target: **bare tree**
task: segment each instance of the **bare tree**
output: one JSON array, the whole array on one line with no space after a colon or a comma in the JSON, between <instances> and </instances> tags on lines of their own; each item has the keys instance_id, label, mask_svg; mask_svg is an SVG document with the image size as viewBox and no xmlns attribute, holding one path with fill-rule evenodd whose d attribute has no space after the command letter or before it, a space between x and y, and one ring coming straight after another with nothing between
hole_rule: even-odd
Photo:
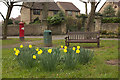
<instances>
[{"instance_id":1,"label":"bare tree","mask_svg":"<svg viewBox=\"0 0 120 80\"><path fill-rule=\"evenodd\" d=\"M14 6L22 6L28 8L32 8L30 6L20 5L18 5L14 4L19 2L21 1L16 1L12 0L14 1L8 0L3 0L2 3L4 3L7 7L7 9L8 7L6 16L5 18L1 12L0 13L0 14L3 18L4 19L3 30L3 39L7 39L7 28L9 17L10 19L11 12Z\"/></svg>"},{"instance_id":2,"label":"bare tree","mask_svg":"<svg viewBox=\"0 0 120 80\"><path fill-rule=\"evenodd\" d=\"M88 2L81 0L79 0L85 4L85 10L86 8L85 12L87 16L88 15L87 4Z\"/></svg>"},{"instance_id":3,"label":"bare tree","mask_svg":"<svg viewBox=\"0 0 120 80\"><path fill-rule=\"evenodd\" d=\"M101 1L102 0L100 0L97 2L94 0L88 0L88 2L86 2L91 4L91 10L88 17L86 27L86 31L90 31L90 29L93 25L95 17L95 12L97 7Z\"/></svg>"}]
</instances>

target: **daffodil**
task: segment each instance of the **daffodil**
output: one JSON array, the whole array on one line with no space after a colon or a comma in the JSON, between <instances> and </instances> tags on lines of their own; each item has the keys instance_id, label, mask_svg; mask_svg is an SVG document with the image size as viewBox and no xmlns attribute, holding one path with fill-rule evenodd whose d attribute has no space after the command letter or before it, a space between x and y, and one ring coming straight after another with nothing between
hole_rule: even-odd
<instances>
[{"instance_id":1,"label":"daffodil","mask_svg":"<svg viewBox=\"0 0 120 80\"><path fill-rule=\"evenodd\" d=\"M80 46L77 46L77 49L80 49Z\"/></svg>"},{"instance_id":2,"label":"daffodil","mask_svg":"<svg viewBox=\"0 0 120 80\"><path fill-rule=\"evenodd\" d=\"M50 49L49 48L48 53L51 53L52 51L52 49Z\"/></svg>"},{"instance_id":3,"label":"daffodil","mask_svg":"<svg viewBox=\"0 0 120 80\"><path fill-rule=\"evenodd\" d=\"M77 48L76 53L80 53L80 50L78 49Z\"/></svg>"},{"instance_id":4,"label":"daffodil","mask_svg":"<svg viewBox=\"0 0 120 80\"><path fill-rule=\"evenodd\" d=\"M14 48L14 52L15 51L18 49Z\"/></svg>"},{"instance_id":5,"label":"daffodil","mask_svg":"<svg viewBox=\"0 0 120 80\"><path fill-rule=\"evenodd\" d=\"M36 51L39 51L39 48L36 48Z\"/></svg>"},{"instance_id":6,"label":"daffodil","mask_svg":"<svg viewBox=\"0 0 120 80\"><path fill-rule=\"evenodd\" d=\"M67 49L67 46L64 46L65 49Z\"/></svg>"},{"instance_id":7,"label":"daffodil","mask_svg":"<svg viewBox=\"0 0 120 80\"><path fill-rule=\"evenodd\" d=\"M18 53L19 55L20 52L17 48L16 53Z\"/></svg>"},{"instance_id":8,"label":"daffodil","mask_svg":"<svg viewBox=\"0 0 120 80\"><path fill-rule=\"evenodd\" d=\"M23 48L23 45L20 45L20 48Z\"/></svg>"},{"instance_id":9,"label":"daffodil","mask_svg":"<svg viewBox=\"0 0 120 80\"><path fill-rule=\"evenodd\" d=\"M65 48L64 50L65 54L67 51Z\"/></svg>"},{"instance_id":10,"label":"daffodil","mask_svg":"<svg viewBox=\"0 0 120 80\"><path fill-rule=\"evenodd\" d=\"M29 45L29 48L32 48L32 45Z\"/></svg>"},{"instance_id":11,"label":"daffodil","mask_svg":"<svg viewBox=\"0 0 120 80\"><path fill-rule=\"evenodd\" d=\"M74 52L76 48L74 46L73 48Z\"/></svg>"},{"instance_id":12,"label":"daffodil","mask_svg":"<svg viewBox=\"0 0 120 80\"><path fill-rule=\"evenodd\" d=\"M62 44L61 47L62 48L63 48Z\"/></svg>"},{"instance_id":13,"label":"daffodil","mask_svg":"<svg viewBox=\"0 0 120 80\"><path fill-rule=\"evenodd\" d=\"M33 59L36 59L36 55L33 55Z\"/></svg>"},{"instance_id":14,"label":"daffodil","mask_svg":"<svg viewBox=\"0 0 120 80\"><path fill-rule=\"evenodd\" d=\"M15 54L17 57L19 53L16 52Z\"/></svg>"},{"instance_id":15,"label":"daffodil","mask_svg":"<svg viewBox=\"0 0 120 80\"><path fill-rule=\"evenodd\" d=\"M39 52L38 50L38 54L40 54L41 55L43 51L42 52L41 48Z\"/></svg>"}]
</instances>

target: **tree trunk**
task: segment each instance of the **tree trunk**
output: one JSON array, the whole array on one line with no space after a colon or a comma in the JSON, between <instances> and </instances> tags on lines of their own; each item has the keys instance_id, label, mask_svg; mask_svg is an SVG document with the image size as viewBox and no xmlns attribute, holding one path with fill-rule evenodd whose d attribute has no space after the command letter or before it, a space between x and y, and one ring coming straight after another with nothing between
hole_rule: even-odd
<instances>
[{"instance_id":1,"label":"tree trunk","mask_svg":"<svg viewBox=\"0 0 120 80\"><path fill-rule=\"evenodd\" d=\"M46 2L43 3L43 8L42 15L43 15L42 19L45 20L47 19L48 15L48 3Z\"/></svg>"},{"instance_id":2,"label":"tree trunk","mask_svg":"<svg viewBox=\"0 0 120 80\"><path fill-rule=\"evenodd\" d=\"M87 7L87 3L85 3L86 13L87 16L88 14Z\"/></svg>"},{"instance_id":3,"label":"tree trunk","mask_svg":"<svg viewBox=\"0 0 120 80\"><path fill-rule=\"evenodd\" d=\"M7 12L6 18L4 22L3 29L3 39L7 39L7 27L10 15L13 7L13 3L10 4L12 5L9 5Z\"/></svg>"},{"instance_id":4,"label":"tree trunk","mask_svg":"<svg viewBox=\"0 0 120 80\"><path fill-rule=\"evenodd\" d=\"M90 31L90 28L92 28L94 21L95 17L95 13L96 7L95 6L95 2L91 2L91 11L88 17L87 23L86 26L86 31Z\"/></svg>"},{"instance_id":5,"label":"tree trunk","mask_svg":"<svg viewBox=\"0 0 120 80\"><path fill-rule=\"evenodd\" d=\"M42 16L43 14L42 19L42 21L43 19L46 25L47 23L46 27L47 25L47 29L49 29L47 22L48 12L48 4L49 3L45 2L42 4L43 6Z\"/></svg>"}]
</instances>

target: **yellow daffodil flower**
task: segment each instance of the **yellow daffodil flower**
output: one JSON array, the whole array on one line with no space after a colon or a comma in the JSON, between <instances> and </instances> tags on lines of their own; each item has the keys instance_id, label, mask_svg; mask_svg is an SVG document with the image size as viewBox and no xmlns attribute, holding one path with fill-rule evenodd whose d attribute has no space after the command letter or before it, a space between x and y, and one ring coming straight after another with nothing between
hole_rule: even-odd
<instances>
[{"instance_id":1,"label":"yellow daffodil flower","mask_svg":"<svg viewBox=\"0 0 120 80\"><path fill-rule=\"evenodd\" d=\"M77 48L76 53L80 53L80 50L78 49Z\"/></svg>"},{"instance_id":2,"label":"yellow daffodil flower","mask_svg":"<svg viewBox=\"0 0 120 80\"><path fill-rule=\"evenodd\" d=\"M39 51L39 48L36 48L36 51Z\"/></svg>"},{"instance_id":3,"label":"yellow daffodil flower","mask_svg":"<svg viewBox=\"0 0 120 80\"><path fill-rule=\"evenodd\" d=\"M17 57L19 53L16 52L15 54Z\"/></svg>"},{"instance_id":4,"label":"yellow daffodil flower","mask_svg":"<svg viewBox=\"0 0 120 80\"><path fill-rule=\"evenodd\" d=\"M52 49L50 49L49 48L48 53L51 53L52 51Z\"/></svg>"},{"instance_id":5,"label":"yellow daffodil flower","mask_svg":"<svg viewBox=\"0 0 120 80\"><path fill-rule=\"evenodd\" d=\"M18 53L19 55L20 52L17 48L16 53Z\"/></svg>"},{"instance_id":6,"label":"yellow daffodil flower","mask_svg":"<svg viewBox=\"0 0 120 80\"><path fill-rule=\"evenodd\" d=\"M39 52L38 50L38 54L40 54L41 55L43 51L42 52L41 48Z\"/></svg>"},{"instance_id":7,"label":"yellow daffodil flower","mask_svg":"<svg viewBox=\"0 0 120 80\"><path fill-rule=\"evenodd\" d=\"M74 52L76 48L74 46L73 48Z\"/></svg>"},{"instance_id":8,"label":"yellow daffodil flower","mask_svg":"<svg viewBox=\"0 0 120 80\"><path fill-rule=\"evenodd\" d=\"M32 45L29 45L29 48L32 48Z\"/></svg>"},{"instance_id":9,"label":"yellow daffodil flower","mask_svg":"<svg viewBox=\"0 0 120 80\"><path fill-rule=\"evenodd\" d=\"M20 45L20 48L23 48L23 45Z\"/></svg>"},{"instance_id":10,"label":"yellow daffodil flower","mask_svg":"<svg viewBox=\"0 0 120 80\"><path fill-rule=\"evenodd\" d=\"M80 46L77 46L77 49L80 49Z\"/></svg>"},{"instance_id":11,"label":"yellow daffodil flower","mask_svg":"<svg viewBox=\"0 0 120 80\"><path fill-rule=\"evenodd\" d=\"M64 46L65 49L67 49L67 46Z\"/></svg>"},{"instance_id":12,"label":"yellow daffodil flower","mask_svg":"<svg viewBox=\"0 0 120 80\"><path fill-rule=\"evenodd\" d=\"M18 49L14 48L14 52L15 51Z\"/></svg>"},{"instance_id":13,"label":"yellow daffodil flower","mask_svg":"<svg viewBox=\"0 0 120 80\"><path fill-rule=\"evenodd\" d=\"M67 51L65 48L64 50L65 54Z\"/></svg>"},{"instance_id":14,"label":"yellow daffodil flower","mask_svg":"<svg viewBox=\"0 0 120 80\"><path fill-rule=\"evenodd\" d=\"M33 59L36 59L36 55L33 55Z\"/></svg>"},{"instance_id":15,"label":"yellow daffodil flower","mask_svg":"<svg viewBox=\"0 0 120 80\"><path fill-rule=\"evenodd\" d=\"M61 47L62 48L63 48L62 44Z\"/></svg>"}]
</instances>

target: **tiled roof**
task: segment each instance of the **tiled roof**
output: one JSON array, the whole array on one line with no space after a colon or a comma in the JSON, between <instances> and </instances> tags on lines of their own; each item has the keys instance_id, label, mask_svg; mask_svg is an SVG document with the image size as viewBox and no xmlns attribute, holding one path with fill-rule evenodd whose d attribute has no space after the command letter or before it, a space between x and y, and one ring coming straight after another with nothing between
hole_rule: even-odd
<instances>
[{"instance_id":1,"label":"tiled roof","mask_svg":"<svg viewBox=\"0 0 120 80\"><path fill-rule=\"evenodd\" d=\"M69 2L56 2L58 3L67 11L80 11L73 3Z\"/></svg>"},{"instance_id":2,"label":"tiled roof","mask_svg":"<svg viewBox=\"0 0 120 80\"><path fill-rule=\"evenodd\" d=\"M28 2L23 4L26 5L33 6L34 9L43 9L43 4L42 6L43 2ZM48 5L48 9L51 10L60 10L60 9L55 2L49 2Z\"/></svg>"}]
</instances>

